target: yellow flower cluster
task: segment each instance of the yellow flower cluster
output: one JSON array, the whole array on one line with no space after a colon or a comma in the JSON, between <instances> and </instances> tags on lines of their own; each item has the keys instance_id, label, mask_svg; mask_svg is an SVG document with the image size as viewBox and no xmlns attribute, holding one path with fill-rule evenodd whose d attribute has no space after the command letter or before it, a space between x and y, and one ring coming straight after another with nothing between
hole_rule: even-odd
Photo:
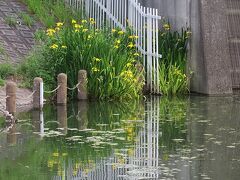
<instances>
[{"instance_id":1,"label":"yellow flower cluster","mask_svg":"<svg viewBox=\"0 0 240 180\"><path fill-rule=\"evenodd\" d=\"M77 23L76 20L72 19L72 24L76 24Z\"/></svg>"},{"instance_id":2,"label":"yellow flower cluster","mask_svg":"<svg viewBox=\"0 0 240 180\"><path fill-rule=\"evenodd\" d=\"M177 68L174 68L174 70L173 74L183 78L184 79L188 78L187 77L186 74L182 72L182 71Z\"/></svg>"},{"instance_id":3,"label":"yellow flower cluster","mask_svg":"<svg viewBox=\"0 0 240 180\"><path fill-rule=\"evenodd\" d=\"M136 52L137 53L132 54L135 56L140 56L140 54Z\"/></svg>"},{"instance_id":4,"label":"yellow flower cluster","mask_svg":"<svg viewBox=\"0 0 240 180\"><path fill-rule=\"evenodd\" d=\"M92 58L95 60L93 61L100 62L101 60L101 59L96 57Z\"/></svg>"},{"instance_id":5,"label":"yellow flower cluster","mask_svg":"<svg viewBox=\"0 0 240 180\"><path fill-rule=\"evenodd\" d=\"M79 29L83 27L82 25L76 23L75 25L74 23L74 27L77 29Z\"/></svg>"},{"instance_id":6,"label":"yellow flower cluster","mask_svg":"<svg viewBox=\"0 0 240 180\"><path fill-rule=\"evenodd\" d=\"M94 19L95 18L91 18L89 19L90 23L91 24L95 24L96 23Z\"/></svg>"},{"instance_id":7,"label":"yellow flower cluster","mask_svg":"<svg viewBox=\"0 0 240 180\"><path fill-rule=\"evenodd\" d=\"M170 30L170 25L167 23L163 25L163 28L166 30Z\"/></svg>"},{"instance_id":8,"label":"yellow flower cluster","mask_svg":"<svg viewBox=\"0 0 240 180\"><path fill-rule=\"evenodd\" d=\"M87 20L83 20L81 21L82 23L83 24L87 23Z\"/></svg>"},{"instance_id":9,"label":"yellow flower cluster","mask_svg":"<svg viewBox=\"0 0 240 180\"><path fill-rule=\"evenodd\" d=\"M54 29L50 28L51 29L47 29L47 35L49 36L53 36L56 31Z\"/></svg>"},{"instance_id":10,"label":"yellow flower cluster","mask_svg":"<svg viewBox=\"0 0 240 180\"><path fill-rule=\"evenodd\" d=\"M134 77L133 72L130 70L126 70L128 71L124 71L119 75L125 77L126 79L130 79Z\"/></svg>"},{"instance_id":11,"label":"yellow flower cluster","mask_svg":"<svg viewBox=\"0 0 240 180\"><path fill-rule=\"evenodd\" d=\"M127 63L126 66L128 68L132 66L132 64L131 63Z\"/></svg>"},{"instance_id":12,"label":"yellow flower cluster","mask_svg":"<svg viewBox=\"0 0 240 180\"><path fill-rule=\"evenodd\" d=\"M115 41L115 43L114 48L117 49L118 49L121 42L119 39Z\"/></svg>"},{"instance_id":13,"label":"yellow flower cluster","mask_svg":"<svg viewBox=\"0 0 240 180\"><path fill-rule=\"evenodd\" d=\"M56 44L52 44L50 47L50 49L57 49L59 46ZM62 45L61 48L66 49L68 47L66 45Z\"/></svg>"},{"instance_id":14,"label":"yellow flower cluster","mask_svg":"<svg viewBox=\"0 0 240 180\"><path fill-rule=\"evenodd\" d=\"M92 70L92 72L99 72L100 71L97 67L93 67Z\"/></svg>"},{"instance_id":15,"label":"yellow flower cluster","mask_svg":"<svg viewBox=\"0 0 240 180\"><path fill-rule=\"evenodd\" d=\"M136 46L132 43L134 42L130 42L127 47L132 48Z\"/></svg>"},{"instance_id":16,"label":"yellow flower cluster","mask_svg":"<svg viewBox=\"0 0 240 180\"><path fill-rule=\"evenodd\" d=\"M132 35L127 38L132 39L138 39L139 37L140 36Z\"/></svg>"},{"instance_id":17,"label":"yellow flower cluster","mask_svg":"<svg viewBox=\"0 0 240 180\"><path fill-rule=\"evenodd\" d=\"M123 35L124 34L124 30L123 32L122 30L118 32L119 35Z\"/></svg>"},{"instance_id":18,"label":"yellow flower cluster","mask_svg":"<svg viewBox=\"0 0 240 180\"><path fill-rule=\"evenodd\" d=\"M63 22L60 22L56 23L57 27L62 27L64 23Z\"/></svg>"},{"instance_id":19,"label":"yellow flower cluster","mask_svg":"<svg viewBox=\"0 0 240 180\"><path fill-rule=\"evenodd\" d=\"M57 44L54 44L50 46L51 49L55 49L59 47L58 46Z\"/></svg>"}]
</instances>

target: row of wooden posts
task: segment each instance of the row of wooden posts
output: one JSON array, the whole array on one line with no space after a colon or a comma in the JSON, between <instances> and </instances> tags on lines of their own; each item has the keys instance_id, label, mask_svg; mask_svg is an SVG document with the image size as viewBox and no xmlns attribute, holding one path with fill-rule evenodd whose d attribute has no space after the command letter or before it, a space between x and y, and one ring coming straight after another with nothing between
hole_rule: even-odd
<instances>
[{"instance_id":1,"label":"row of wooden posts","mask_svg":"<svg viewBox=\"0 0 240 180\"><path fill-rule=\"evenodd\" d=\"M36 109L41 109L43 108L44 96L43 79L39 77L34 78L33 89L33 108ZM76 89L74 88L68 88L67 85L67 75L63 73L60 73L57 78L58 83L58 87L56 88L57 94L57 104L60 105L66 105L67 103L67 90L70 89ZM12 82L8 82L6 86L6 109L9 113L14 114L16 111L16 83ZM88 98L87 85L87 74L86 70L80 70L78 74L78 85L77 83L76 88L78 91L78 100L85 100Z\"/></svg>"}]
</instances>

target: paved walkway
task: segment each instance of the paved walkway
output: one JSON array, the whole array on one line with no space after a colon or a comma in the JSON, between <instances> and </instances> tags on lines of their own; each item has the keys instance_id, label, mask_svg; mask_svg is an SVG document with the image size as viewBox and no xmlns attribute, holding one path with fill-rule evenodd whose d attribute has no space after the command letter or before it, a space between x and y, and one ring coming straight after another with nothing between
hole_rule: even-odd
<instances>
[{"instance_id":1,"label":"paved walkway","mask_svg":"<svg viewBox=\"0 0 240 180\"><path fill-rule=\"evenodd\" d=\"M33 26L31 27L26 26L23 21L20 17L20 13L23 12L27 12L27 8L24 4L19 1L21 0L1 0L0 3L0 63L4 62L8 58L10 63L20 63L23 58L23 57L27 55L33 46L34 44L34 32L42 26L40 24L35 22ZM10 18L8 17L12 17L17 20L17 22L16 27L10 26L6 23L6 18Z\"/></svg>"},{"instance_id":2,"label":"paved walkway","mask_svg":"<svg viewBox=\"0 0 240 180\"><path fill-rule=\"evenodd\" d=\"M25 26L23 21L20 17L20 12L27 12L27 7L22 3L18 0L0 0L0 64L7 61L13 64L16 64L22 61L26 55L30 52L34 44L34 32L38 29L42 27L40 23L35 22L32 27ZM23 110L24 111L32 107L32 98L24 99L24 98L32 94L30 90L18 88L17 91L17 110L19 111ZM5 109L5 87L0 87L0 108ZM5 19L10 17L14 18L18 23L15 27L9 26Z\"/></svg>"}]
</instances>

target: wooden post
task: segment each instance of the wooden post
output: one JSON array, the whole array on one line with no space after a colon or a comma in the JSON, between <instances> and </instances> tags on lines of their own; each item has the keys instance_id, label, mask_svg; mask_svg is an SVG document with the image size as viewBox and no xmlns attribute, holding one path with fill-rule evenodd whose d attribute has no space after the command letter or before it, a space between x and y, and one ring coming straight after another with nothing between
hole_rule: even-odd
<instances>
[{"instance_id":1,"label":"wooden post","mask_svg":"<svg viewBox=\"0 0 240 180\"><path fill-rule=\"evenodd\" d=\"M10 113L14 115L14 114L16 111L16 83L12 82L7 82L6 89L6 97L7 95L6 102L6 110Z\"/></svg>"},{"instance_id":2,"label":"wooden post","mask_svg":"<svg viewBox=\"0 0 240 180\"><path fill-rule=\"evenodd\" d=\"M60 74L59 74L57 78L58 82L58 86L60 86L57 91L57 104L62 105L66 104L67 102L67 75L63 73L62 73Z\"/></svg>"},{"instance_id":3,"label":"wooden post","mask_svg":"<svg viewBox=\"0 0 240 180\"><path fill-rule=\"evenodd\" d=\"M78 74L78 84L79 82L78 91L78 100L84 100L88 99L87 84L87 71L85 70L80 70Z\"/></svg>"},{"instance_id":4,"label":"wooden post","mask_svg":"<svg viewBox=\"0 0 240 180\"><path fill-rule=\"evenodd\" d=\"M33 91L34 89L33 100L33 108L36 109L42 109L43 107L43 82L42 78L36 77L34 80L34 84Z\"/></svg>"}]
</instances>

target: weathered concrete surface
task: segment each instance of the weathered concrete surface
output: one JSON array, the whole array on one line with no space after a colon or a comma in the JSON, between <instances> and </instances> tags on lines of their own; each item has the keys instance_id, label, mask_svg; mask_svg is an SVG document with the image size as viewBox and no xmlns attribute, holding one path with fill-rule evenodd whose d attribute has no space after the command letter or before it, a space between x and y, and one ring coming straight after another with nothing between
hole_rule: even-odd
<instances>
[{"instance_id":1,"label":"weathered concrete surface","mask_svg":"<svg viewBox=\"0 0 240 180\"><path fill-rule=\"evenodd\" d=\"M190 69L193 73L191 81L191 91L201 93L213 95L216 94L231 94L232 92L231 65L227 34L226 0L141 0L142 4L149 7L158 8L161 15L169 19L172 24L174 29L178 30L184 27L189 26L192 32L192 36L190 44L189 55L189 65Z\"/></svg>"},{"instance_id":2,"label":"weathered concrete surface","mask_svg":"<svg viewBox=\"0 0 240 180\"><path fill-rule=\"evenodd\" d=\"M25 25L23 21L20 17L20 13L23 12L27 12L27 8L24 4L19 1L21 0L1 0L0 3L0 45L1 49L0 54L0 63L5 62L6 60L10 63L14 63L13 64L21 62L21 61L25 55L26 56L32 48L34 44L34 32L41 27L41 24L37 22L34 23L32 27L29 27ZM18 22L15 27L13 26L9 26L7 22L6 23L6 18L8 18L11 17Z\"/></svg>"},{"instance_id":3,"label":"weathered concrete surface","mask_svg":"<svg viewBox=\"0 0 240 180\"><path fill-rule=\"evenodd\" d=\"M140 0L139 2L143 5L147 7L150 7L159 9L159 15L160 15L170 21L173 28L176 29L180 30L183 27L189 27L189 18L190 8L189 3L190 5L190 0Z\"/></svg>"},{"instance_id":4,"label":"weathered concrete surface","mask_svg":"<svg viewBox=\"0 0 240 180\"><path fill-rule=\"evenodd\" d=\"M193 36L191 41L190 60L190 67L193 72L193 77L191 83L191 90L198 92L212 95L213 94L231 94L232 92L231 68L229 51L227 33L227 24L226 7L225 0L192 0L191 3L190 22L190 26L193 32Z\"/></svg>"}]
</instances>

